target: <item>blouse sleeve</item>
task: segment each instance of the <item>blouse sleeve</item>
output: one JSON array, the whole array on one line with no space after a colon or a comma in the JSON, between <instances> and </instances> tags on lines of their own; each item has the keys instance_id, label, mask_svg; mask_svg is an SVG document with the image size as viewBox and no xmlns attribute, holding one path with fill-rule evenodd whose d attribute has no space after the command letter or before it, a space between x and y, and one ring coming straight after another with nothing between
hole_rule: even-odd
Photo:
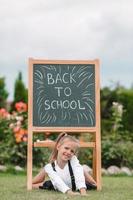
<instances>
[{"instance_id":1,"label":"blouse sleeve","mask_svg":"<svg viewBox=\"0 0 133 200\"><path fill-rule=\"evenodd\" d=\"M73 156L71 160L71 163L73 171L75 177L75 181L77 189L81 190L79 189L83 188L86 188L85 179L85 178L82 165L79 163L79 161L76 156Z\"/></svg>"},{"instance_id":2,"label":"blouse sleeve","mask_svg":"<svg viewBox=\"0 0 133 200\"><path fill-rule=\"evenodd\" d=\"M54 186L54 188L62 192L62 193L66 193L66 191L70 189L64 182L57 173L58 172L54 171L51 165L52 164L47 164L44 168L44 169L48 175L50 179Z\"/></svg>"}]
</instances>

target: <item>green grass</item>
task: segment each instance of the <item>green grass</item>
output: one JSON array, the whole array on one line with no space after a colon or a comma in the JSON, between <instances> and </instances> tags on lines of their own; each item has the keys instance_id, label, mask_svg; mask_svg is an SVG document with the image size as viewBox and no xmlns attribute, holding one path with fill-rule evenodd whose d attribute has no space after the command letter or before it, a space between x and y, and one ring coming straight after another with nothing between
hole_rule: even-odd
<instances>
[{"instance_id":1,"label":"green grass","mask_svg":"<svg viewBox=\"0 0 133 200\"><path fill-rule=\"evenodd\" d=\"M125 176L121 177L104 177L102 178L102 182L103 188L102 186L102 191L89 191L87 197L79 196L70 196L56 192L50 192L42 190L37 190L27 191L26 186L26 175L22 174L21 175L17 174L14 174L0 173L0 199L5 200L67 200L71 199L76 200L82 200L86 199L93 200L132 200L133 198L133 177L129 177Z\"/></svg>"}]
</instances>

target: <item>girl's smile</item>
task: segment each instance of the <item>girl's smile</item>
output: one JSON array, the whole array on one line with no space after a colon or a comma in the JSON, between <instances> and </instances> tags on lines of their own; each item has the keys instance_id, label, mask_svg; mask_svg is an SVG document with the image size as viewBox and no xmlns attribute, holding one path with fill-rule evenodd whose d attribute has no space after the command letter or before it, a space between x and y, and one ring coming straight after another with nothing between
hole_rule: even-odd
<instances>
[{"instance_id":1,"label":"girl's smile","mask_svg":"<svg viewBox=\"0 0 133 200\"><path fill-rule=\"evenodd\" d=\"M76 143L72 141L66 140L63 144L59 144L57 147L58 152L57 161L58 164L61 168L65 166L64 165L68 162L67 161L71 159L74 154L76 153L77 147L77 143Z\"/></svg>"}]
</instances>

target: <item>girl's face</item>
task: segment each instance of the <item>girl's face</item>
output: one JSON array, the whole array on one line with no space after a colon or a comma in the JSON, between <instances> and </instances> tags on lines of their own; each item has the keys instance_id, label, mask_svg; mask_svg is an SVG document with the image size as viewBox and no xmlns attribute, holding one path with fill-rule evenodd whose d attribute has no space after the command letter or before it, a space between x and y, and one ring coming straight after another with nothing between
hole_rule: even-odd
<instances>
[{"instance_id":1,"label":"girl's face","mask_svg":"<svg viewBox=\"0 0 133 200\"><path fill-rule=\"evenodd\" d=\"M65 140L63 144L58 144L57 146L58 154L57 159L59 159L65 162L66 162L71 159L74 154L76 153L77 149L77 143L73 141Z\"/></svg>"}]
</instances>

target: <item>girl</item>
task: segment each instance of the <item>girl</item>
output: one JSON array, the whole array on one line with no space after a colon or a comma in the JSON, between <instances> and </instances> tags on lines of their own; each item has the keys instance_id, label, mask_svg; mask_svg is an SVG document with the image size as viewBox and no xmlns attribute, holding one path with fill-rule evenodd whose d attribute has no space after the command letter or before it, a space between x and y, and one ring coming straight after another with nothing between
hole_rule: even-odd
<instances>
[{"instance_id":1,"label":"girl","mask_svg":"<svg viewBox=\"0 0 133 200\"><path fill-rule=\"evenodd\" d=\"M79 147L79 143L77 139L74 137L65 133L61 133L58 137L56 141L55 146L51 155L50 159L50 163L46 165L45 166L40 172L33 180L33 188L42 188L45 186L50 188L50 187L63 193L72 194L70 195L80 194L74 191L79 191L81 195L86 195L86 188L87 190L86 182L93 184L95 188L96 187L96 183L86 170L83 169L83 166L80 165L79 161L76 156L77 151ZM47 181L43 184L45 178L47 174L51 181L47 182ZM49 187L46 183L50 184Z\"/></svg>"}]
</instances>

